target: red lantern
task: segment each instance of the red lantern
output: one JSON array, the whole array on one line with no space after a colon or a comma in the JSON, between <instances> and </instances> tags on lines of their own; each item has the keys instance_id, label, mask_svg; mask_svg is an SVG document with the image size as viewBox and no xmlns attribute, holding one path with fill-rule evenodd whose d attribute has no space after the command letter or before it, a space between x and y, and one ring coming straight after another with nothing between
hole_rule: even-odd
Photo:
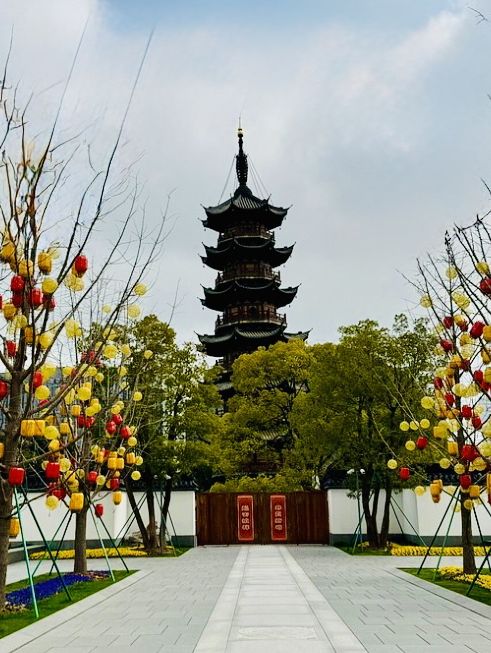
<instances>
[{"instance_id":1,"label":"red lantern","mask_svg":"<svg viewBox=\"0 0 491 653\"><path fill-rule=\"evenodd\" d=\"M19 308L23 306L24 297L22 293L13 293L11 299L11 303L17 308Z\"/></svg>"},{"instance_id":2,"label":"red lantern","mask_svg":"<svg viewBox=\"0 0 491 653\"><path fill-rule=\"evenodd\" d=\"M116 434L117 426L115 422L111 420L107 422L105 427L107 432L109 435L113 435L115 432Z\"/></svg>"},{"instance_id":3,"label":"red lantern","mask_svg":"<svg viewBox=\"0 0 491 653\"><path fill-rule=\"evenodd\" d=\"M25 285L25 281L23 277L19 275L14 275L11 280L10 288L13 293L21 293L24 291Z\"/></svg>"},{"instance_id":4,"label":"red lantern","mask_svg":"<svg viewBox=\"0 0 491 653\"><path fill-rule=\"evenodd\" d=\"M6 339L5 346L7 356L12 358L15 357L17 349L15 341L7 340Z\"/></svg>"},{"instance_id":5,"label":"red lantern","mask_svg":"<svg viewBox=\"0 0 491 653\"><path fill-rule=\"evenodd\" d=\"M56 488L50 493L61 501L62 500L66 497L66 490L63 488Z\"/></svg>"},{"instance_id":6,"label":"red lantern","mask_svg":"<svg viewBox=\"0 0 491 653\"><path fill-rule=\"evenodd\" d=\"M87 480L89 484L95 484L97 480L98 475L97 471L92 470L88 472L87 476Z\"/></svg>"},{"instance_id":7,"label":"red lantern","mask_svg":"<svg viewBox=\"0 0 491 653\"><path fill-rule=\"evenodd\" d=\"M90 428L94 425L95 421L95 417L91 416L87 416L85 419L85 426L86 428Z\"/></svg>"},{"instance_id":8,"label":"red lantern","mask_svg":"<svg viewBox=\"0 0 491 653\"><path fill-rule=\"evenodd\" d=\"M101 518L102 517L104 512L104 508L103 504L95 504L94 508L95 512L95 515L99 518Z\"/></svg>"},{"instance_id":9,"label":"red lantern","mask_svg":"<svg viewBox=\"0 0 491 653\"><path fill-rule=\"evenodd\" d=\"M29 303L32 307L36 308L42 305L43 301L43 294L40 288L32 288L29 294Z\"/></svg>"},{"instance_id":10,"label":"red lantern","mask_svg":"<svg viewBox=\"0 0 491 653\"><path fill-rule=\"evenodd\" d=\"M425 449L428 444L428 438L424 436L419 436L416 441L416 447L421 450Z\"/></svg>"},{"instance_id":11,"label":"red lantern","mask_svg":"<svg viewBox=\"0 0 491 653\"><path fill-rule=\"evenodd\" d=\"M80 415L78 416L77 417L77 424L79 428L85 428L86 424L85 421L85 417L84 415Z\"/></svg>"},{"instance_id":12,"label":"red lantern","mask_svg":"<svg viewBox=\"0 0 491 653\"><path fill-rule=\"evenodd\" d=\"M443 325L446 329L450 329L452 327L453 323L453 317L451 316L445 316L442 321Z\"/></svg>"},{"instance_id":13,"label":"red lantern","mask_svg":"<svg viewBox=\"0 0 491 653\"><path fill-rule=\"evenodd\" d=\"M39 371L35 371L32 377L32 382L33 388L37 388L43 384L43 377L41 372Z\"/></svg>"},{"instance_id":14,"label":"red lantern","mask_svg":"<svg viewBox=\"0 0 491 653\"><path fill-rule=\"evenodd\" d=\"M469 334L472 338L476 339L480 337L482 335L485 324L484 323L480 321L476 321L472 326L469 332Z\"/></svg>"},{"instance_id":15,"label":"red lantern","mask_svg":"<svg viewBox=\"0 0 491 653\"><path fill-rule=\"evenodd\" d=\"M480 417L476 415L474 417L473 415L471 422L474 429L480 429L482 425L482 421Z\"/></svg>"},{"instance_id":16,"label":"red lantern","mask_svg":"<svg viewBox=\"0 0 491 653\"><path fill-rule=\"evenodd\" d=\"M442 389L443 387L443 380L439 377L435 377L433 381L433 384L436 389Z\"/></svg>"},{"instance_id":17,"label":"red lantern","mask_svg":"<svg viewBox=\"0 0 491 653\"><path fill-rule=\"evenodd\" d=\"M477 370L473 372L473 378L475 382L479 385L484 381L484 374L482 370Z\"/></svg>"},{"instance_id":18,"label":"red lantern","mask_svg":"<svg viewBox=\"0 0 491 653\"><path fill-rule=\"evenodd\" d=\"M442 339L440 342L440 344L443 349L446 353L453 351L453 344L450 340L446 339Z\"/></svg>"},{"instance_id":19,"label":"red lantern","mask_svg":"<svg viewBox=\"0 0 491 653\"><path fill-rule=\"evenodd\" d=\"M467 372L471 370L471 361L467 359L462 359L460 366L463 371L467 371Z\"/></svg>"},{"instance_id":20,"label":"red lantern","mask_svg":"<svg viewBox=\"0 0 491 653\"><path fill-rule=\"evenodd\" d=\"M451 392L447 392L446 394L445 392L445 401L448 406L453 406L454 404L455 399L453 394Z\"/></svg>"},{"instance_id":21,"label":"red lantern","mask_svg":"<svg viewBox=\"0 0 491 653\"><path fill-rule=\"evenodd\" d=\"M401 467L399 472L399 476L401 480L405 481L408 480L411 474L410 473L410 469L407 467Z\"/></svg>"},{"instance_id":22,"label":"red lantern","mask_svg":"<svg viewBox=\"0 0 491 653\"><path fill-rule=\"evenodd\" d=\"M462 475L461 475L459 480L461 488L465 490L469 488L472 483L472 479L470 474L464 474Z\"/></svg>"},{"instance_id":23,"label":"red lantern","mask_svg":"<svg viewBox=\"0 0 491 653\"><path fill-rule=\"evenodd\" d=\"M56 306L56 301L54 297L49 295L43 294L43 304L45 308L49 311L53 311Z\"/></svg>"},{"instance_id":24,"label":"red lantern","mask_svg":"<svg viewBox=\"0 0 491 653\"><path fill-rule=\"evenodd\" d=\"M48 462L46 466L45 473L47 479L50 480L55 480L59 479L60 475L60 464L57 462Z\"/></svg>"},{"instance_id":25,"label":"red lantern","mask_svg":"<svg viewBox=\"0 0 491 653\"><path fill-rule=\"evenodd\" d=\"M463 405L465 406L461 406L461 416L466 419L470 419L472 417L473 413L472 407L468 405Z\"/></svg>"},{"instance_id":26,"label":"red lantern","mask_svg":"<svg viewBox=\"0 0 491 653\"><path fill-rule=\"evenodd\" d=\"M479 285L479 287L482 293L488 296L491 295L491 277L484 277L481 281Z\"/></svg>"},{"instance_id":27,"label":"red lantern","mask_svg":"<svg viewBox=\"0 0 491 653\"><path fill-rule=\"evenodd\" d=\"M9 392L9 386L5 381L1 380L0 381L0 400L4 399L8 394Z\"/></svg>"},{"instance_id":28,"label":"red lantern","mask_svg":"<svg viewBox=\"0 0 491 653\"><path fill-rule=\"evenodd\" d=\"M120 479L118 478L111 478L110 481L110 489L113 490L118 490L120 486Z\"/></svg>"},{"instance_id":29,"label":"red lantern","mask_svg":"<svg viewBox=\"0 0 491 653\"><path fill-rule=\"evenodd\" d=\"M131 435L131 431L129 427L127 426L123 426L120 430L120 436L124 439L128 439Z\"/></svg>"},{"instance_id":30,"label":"red lantern","mask_svg":"<svg viewBox=\"0 0 491 653\"><path fill-rule=\"evenodd\" d=\"M84 255L78 255L75 259L73 266L75 273L80 277L84 275L88 269L88 258Z\"/></svg>"},{"instance_id":31,"label":"red lantern","mask_svg":"<svg viewBox=\"0 0 491 653\"><path fill-rule=\"evenodd\" d=\"M10 467L8 475L8 481L10 485L14 487L19 486L24 482L25 476L25 469L20 467Z\"/></svg>"},{"instance_id":32,"label":"red lantern","mask_svg":"<svg viewBox=\"0 0 491 653\"><path fill-rule=\"evenodd\" d=\"M112 414L111 419L117 426L119 426L123 423L123 419L121 415L119 414Z\"/></svg>"},{"instance_id":33,"label":"red lantern","mask_svg":"<svg viewBox=\"0 0 491 653\"><path fill-rule=\"evenodd\" d=\"M474 445L468 444L464 444L462 447L461 451L461 455L462 459L468 461L472 462L473 461L478 457L479 453Z\"/></svg>"}]
</instances>

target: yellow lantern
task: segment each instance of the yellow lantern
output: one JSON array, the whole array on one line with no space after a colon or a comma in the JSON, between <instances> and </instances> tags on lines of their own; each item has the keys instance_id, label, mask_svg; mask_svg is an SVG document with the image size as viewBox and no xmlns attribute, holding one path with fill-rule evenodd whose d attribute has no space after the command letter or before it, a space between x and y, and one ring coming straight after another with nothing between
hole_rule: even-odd
<instances>
[{"instance_id":1,"label":"yellow lantern","mask_svg":"<svg viewBox=\"0 0 491 653\"><path fill-rule=\"evenodd\" d=\"M5 263L9 263L15 256L15 248L14 244L10 241L6 240L2 246L0 253L0 260Z\"/></svg>"},{"instance_id":2,"label":"yellow lantern","mask_svg":"<svg viewBox=\"0 0 491 653\"><path fill-rule=\"evenodd\" d=\"M451 461L447 458L443 457L445 458L440 459L439 464L439 465L442 469L446 469L450 468L451 464Z\"/></svg>"},{"instance_id":3,"label":"yellow lantern","mask_svg":"<svg viewBox=\"0 0 491 653\"><path fill-rule=\"evenodd\" d=\"M55 439L51 440L48 446L48 449L53 452L57 452L59 450L60 446L60 442L58 439Z\"/></svg>"},{"instance_id":4,"label":"yellow lantern","mask_svg":"<svg viewBox=\"0 0 491 653\"><path fill-rule=\"evenodd\" d=\"M54 510L58 507L59 503L59 499L56 497L52 495L48 495L46 498L45 503L46 507L50 510Z\"/></svg>"},{"instance_id":5,"label":"yellow lantern","mask_svg":"<svg viewBox=\"0 0 491 653\"><path fill-rule=\"evenodd\" d=\"M417 496L421 496L425 494L426 490L427 489L423 486L416 486L414 489L414 491Z\"/></svg>"},{"instance_id":6,"label":"yellow lantern","mask_svg":"<svg viewBox=\"0 0 491 653\"><path fill-rule=\"evenodd\" d=\"M134 288L134 293L138 296L142 296L146 294L148 289L146 285L142 283L137 283Z\"/></svg>"},{"instance_id":7,"label":"yellow lantern","mask_svg":"<svg viewBox=\"0 0 491 653\"><path fill-rule=\"evenodd\" d=\"M126 455L126 463L129 465L131 465L135 464L136 456L134 452L128 452Z\"/></svg>"},{"instance_id":8,"label":"yellow lantern","mask_svg":"<svg viewBox=\"0 0 491 653\"><path fill-rule=\"evenodd\" d=\"M41 349L45 350L49 348L52 344L54 339L54 336L51 332L47 331L49 332L44 332L39 335L38 337L38 341L41 348Z\"/></svg>"},{"instance_id":9,"label":"yellow lantern","mask_svg":"<svg viewBox=\"0 0 491 653\"><path fill-rule=\"evenodd\" d=\"M114 505L118 505L121 503L122 499L122 492L119 490L112 492L112 497L113 503Z\"/></svg>"},{"instance_id":10,"label":"yellow lantern","mask_svg":"<svg viewBox=\"0 0 491 653\"><path fill-rule=\"evenodd\" d=\"M138 402L142 400L143 396L141 392L139 391L135 391L133 394L133 400L136 402Z\"/></svg>"},{"instance_id":11,"label":"yellow lantern","mask_svg":"<svg viewBox=\"0 0 491 653\"><path fill-rule=\"evenodd\" d=\"M146 350L145 350L143 355L146 360L150 359L153 355L153 351L148 349Z\"/></svg>"},{"instance_id":12,"label":"yellow lantern","mask_svg":"<svg viewBox=\"0 0 491 653\"><path fill-rule=\"evenodd\" d=\"M408 431L410 427L410 424L406 421L402 421L400 424L400 430L404 432Z\"/></svg>"},{"instance_id":13,"label":"yellow lantern","mask_svg":"<svg viewBox=\"0 0 491 653\"><path fill-rule=\"evenodd\" d=\"M420 298L420 305L425 308L430 308L432 305L432 301L430 296L426 294Z\"/></svg>"},{"instance_id":14,"label":"yellow lantern","mask_svg":"<svg viewBox=\"0 0 491 653\"><path fill-rule=\"evenodd\" d=\"M78 388L77 393L78 398L83 401L87 401L90 399L91 395L91 389L90 385L86 386L85 385L83 386Z\"/></svg>"},{"instance_id":15,"label":"yellow lantern","mask_svg":"<svg viewBox=\"0 0 491 653\"><path fill-rule=\"evenodd\" d=\"M37 387L34 393L36 398L40 401L43 401L49 398L50 394L50 389L44 384Z\"/></svg>"},{"instance_id":16,"label":"yellow lantern","mask_svg":"<svg viewBox=\"0 0 491 653\"><path fill-rule=\"evenodd\" d=\"M461 475L465 473L465 467L463 464L459 463L457 463L454 467L454 471L457 475Z\"/></svg>"},{"instance_id":17,"label":"yellow lantern","mask_svg":"<svg viewBox=\"0 0 491 653\"><path fill-rule=\"evenodd\" d=\"M133 436L130 436L127 441L127 443L129 447L133 447L137 445L137 438Z\"/></svg>"},{"instance_id":18,"label":"yellow lantern","mask_svg":"<svg viewBox=\"0 0 491 653\"><path fill-rule=\"evenodd\" d=\"M118 457L116 460L116 469L119 470L123 470L125 465L125 462L123 457Z\"/></svg>"},{"instance_id":19,"label":"yellow lantern","mask_svg":"<svg viewBox=\"0 0 491 653\"><path fill-rule=\"evenodd\" d=\"M11 517L9 524L9 537L14 538L15 538L19 535L20 531L20 523L18 518Z\"/></svg>"},{"instance_id":20,"label":"yellow lantern","mask_svg":"<svg viewBox=\"0 0 491 653\"><path fill-rule=\"evenodd\" d=\"M107 344L103 349L103 356L109 359L113 359L117 356L118 352L116 345L112 344Z\"/></svg>"},{"instance_id":21,"label":"yellow lantern","mask_svg":"<svg viewBox=\"0 0 491 653\"><path fill-rule=\"evenodd\" d=\"M65 422L61 422L59 430L62 435L69 435L71 432L70 423L67 421L63 421Z\"/></svg>"},{"instance_id":22,"label":"yellow lantern","mask_svg":"<svg viewBox=\"0 0 491 653\"><path fill-rule=\"evenodd\" d=\"M135 319L139 317L141 313L141 309L137 304L133 304L129 306L128 307L127 312L129 317L133 319Z\"/></svg>"},{"instance_id":23,"label":"yellow lantern","mask_svg":"<svg viewBox=\"0 0 491 653\"><path fill-rule=\"evenodd\" d=\"M98 486L103 487L106 482L106 478L104 475L100 474L99 474L96 479L96 482Z\"/></svg>"},{"instance_id":24,"label":"yellow lantern","mask_svg":"<svg viewBox=\"0 0 491 653\"><path fill-rule=\"evenodd\" d=\"M22 420L21 423L20 428L20 432L21 436L26 437L33 437L35 431L34 420Z\"/></svg>"},{"instance_id":25,"label":"yellow lantern","mask_svg":"<svg viewBox=\"0 0 491 653\"><path fill-rule=\"evenodd\" d=\"M5 319L9 321L13 319L17 312L17 309L13 304L9 303L5 303L3 307L3 312Z\"/></svg>"},{"instance_id":26,"label":"yellow lantern","mask_svg":"<svg viewBox=\"0 0 491 653\"><path fill-rule=\"evenodd\" d=\"M441 481L433 481L430 485L430 492L432 499L434 503L438 503L440 501L440 497L442 490L442 485Z\"/></svg>"},{"instance_id":27,"label":"yellow lantern","mask_svg":"<svg viewBox=\"0 0 491 653\"><path fill-rule=\"evenodd\" d=\"M447 450L450 455L454 456L458 455L458 443L454 441L449 440L448 442L447 440Z\"/></svg>"},{"instance_id":28,"label":"yellow lantern","mask_svg":"<svg viewBox=\"0 0 491 653\"><path fill-rule=\"evenodd\" d=\"M143 463L143 457L141 456L136 456L135 463L137 466L141 466Z\"/></svg>"},{"instance_id":29,"label":"yellow lantern","mask_svg":"<svg viewBox=\"0 0 491 653\"><path fill-rule=\"evenodd\" d=\"M485 261L480 261L475 264L476 271L485 276L489 275L490 269L488 263Z\"/></svg>"},{"instance_id":30,"label":"yellow lantern","mask_svg":"<svg viewBox=\"0 0 491 653\"><path fill-rule=\"evenodd\" d=\"M480 486L478 485L471 485L469 488L469 495L471 499L479 498L480 494Z\"/></svg>"},{"instance_id":31,"label":"yellow lantern","mask_svg":"<svg viewBox=\"0 0 491 653\"><path fill-rule=\"evenodd\" d=\"M32 278L34 273L34 265L32 261L23 259L18 262L18 271L19 275L25 278L29 277Z\"/></svg>"},{"instance_id":32,"label":"yellow lantern","mask_svg":"<svg viewBox=\"0 0 491 653\"><path fill-rule=\"evenodd\" d=\"M471 499L467 499L463 502L463 506L466 510L471 511L474 505L472 500Z\"/></svg>"},{"instance_id":33,"label":"yellow lantern","mask_svg":"<svg viewBox=\"0 0 491 653\"><path fill-rule=\"evenodd\" d=\"M122 344L120 348L122 354L126 357L131 355L131 349L128 344Z\"/></svg>"},{"instance_id":34,"label":"yellow lantern","mask_svg":"<svg viewBox=\"0 0 491 653\"><path fill-rule=\"evenodd\" d=\"M0 460L3 459L5 450L5 446L3 442L0 442Z\"/></svg>"},{"instance_id":35,"label":"yellow lantern","mask_svg":"<svg viewBox=\"0 0 491 653\"><path fill-rule=\"evenodd\" d=\"M80 492L75 492L71 494L70 499L69 507L70 511L75 512L79 512L83 509L84 505L84 494Z\"/></svg>"},{"instance_id":36,"label":"yellow lantern","mask_svg":"<svg viewBox=\"0 0 491 653\"><path fill-rule=\"evenodd\" d=\"M115 470L118 468L117 465L117 458L115 457L109 457L107 460L107 468L110 470Z\"/></svg>"},{"instance_id":37,"label":"yellow lantern","mask_svg":"<svg viewBox=\"0 0 491 653\"><path fill-rule=\"evenodd\" d=\"M45 429L44 435L47 440L53 440L59 438L60 434L60 432L57 427L53 425L48 425Z\"/></svg>"},{"instance_id":38,"label":"yellow lantern","mask_svg":"<svg viewBox=\"0 0 491 653\"><path fill-rule=\"evenodd\" d=\"M133 481L137 481L140 480L141 476L141 473L137 470L136 470L131 473L131 477Z\"/></svg>"},{"instance_id":39,"label":"yellow lantern","mask_svg":"<svg viewBox=\"0 0 491 653\"><path fill-rule=\"evenodd\" d=\"M77 417L81 415L81 406L78 404L76 404L71 406L71 415L75 417Z\"/></svg>"},{"instance_id":40,"label":"yellow lantern","mask_svg":"<svg viewBox=\"0 0 491 653\"><path fill-rule=\"evenodd\" d=\"M37 263L40 271L44 274L49 274L52 269L52 258L49 252L41 251L38 255Z\"/></svg>"},{"instance_id":41,"label":"yellow lantern","mask_svg":"<svg viewBox=\"0 0 491 653\"><path fill-rule=\"evenodd\" d=\"M410 451L414 451L416 447L416 443L412 440L408 440L405 444L405 446L406 450Z\"/></svg>"}]
</instances>

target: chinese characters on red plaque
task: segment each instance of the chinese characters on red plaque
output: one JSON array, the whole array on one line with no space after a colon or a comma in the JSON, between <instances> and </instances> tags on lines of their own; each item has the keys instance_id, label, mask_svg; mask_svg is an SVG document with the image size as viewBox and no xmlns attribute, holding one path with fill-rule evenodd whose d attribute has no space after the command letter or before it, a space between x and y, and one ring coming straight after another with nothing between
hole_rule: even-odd
<instances>
[{"instance_id":1,"label":"chinese characters on red plaque","mask_svg":"<svg viewBox=\"0 0 491 653\"><path fill-rule=\"evenodd\" d=\"M286 495L271 495L270 500L271 530L271 537L272 541L287 541L287 524L286 501Z\"/></svg>"},{"instance_id":2,"label":"chinese characters on red plaque","mask_svg":"<svg viewBox=\"0 0 491 653\"><path fill-rule=\"evenodd\" d=\"M252 495L239 495L237 498L238 532L238 542L253 542L255 537L254 530L253 498Z\"/></svg>"}]
</instances>

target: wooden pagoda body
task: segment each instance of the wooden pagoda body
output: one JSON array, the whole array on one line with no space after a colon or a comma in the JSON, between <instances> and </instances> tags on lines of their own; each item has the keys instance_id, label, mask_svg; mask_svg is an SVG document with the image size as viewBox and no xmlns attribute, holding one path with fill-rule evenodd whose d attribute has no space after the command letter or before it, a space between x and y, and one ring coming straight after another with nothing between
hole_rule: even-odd
<instances>
[{"instance_id":1,"label":"wooden pagoda body","mask_svg":"<svg viewBox=\"0 0 491 653\"><path fill-rule=\"evenodd\" d=\"M249 353L260 347L295 338L307 339L308 332L288 333L286 318L279 310L291 303L299 287L280 287L280 275L275 269L286 262L291 255L293 247L276 247L274 229L281 225L289 210L271 205L268 200L255 197L247 185L248 169L247 156L243 150L243 134L239 128L239 152L236 158L236 170L239 184L233 196L217 206L205 208L207 218L203 222L205 227L219 233L216 247L205 246L206 255L201 258L205 264L218 272L214 288L204 287L203 305L218 312L213 335L198 335L206 354L219 358L224 370L230 370L234 360L243 353Z\"/></svg>"}]
</instances>

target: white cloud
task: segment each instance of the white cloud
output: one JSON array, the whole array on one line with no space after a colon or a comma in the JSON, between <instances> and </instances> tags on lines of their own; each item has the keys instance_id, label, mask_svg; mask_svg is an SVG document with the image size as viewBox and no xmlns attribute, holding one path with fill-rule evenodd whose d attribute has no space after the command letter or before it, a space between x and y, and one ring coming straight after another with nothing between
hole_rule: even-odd
<instances>
[{"instance_id":1,"label":"white cloud","mask_svg":"<svg viewBox=\"0 0 491 653\"><path fill-rule=\"evenodd\" d=\"M422 251L421 227L433 219L430 243L443 231L443 226L468 206L470 215L479 196L476 181L484 154L468 164L460 179L458 165L448 170L448 154L430 148L444 147L443 135L433 143L437 123L452 119L447 99L452 87L444 81L439 98L440 73L448 74L457 57L470 62L467 33L475 26L461 10L444 9L416 29L401 33L363 30L359 25L313 25L285 35L273 28L267 39L236 26L231 31L192 26L174 29L158 26L130 114L118 166L143 158L138 164L153 221L159 220L159 209L173 187L172 212L178 219L155 277L153 307L166 319L177 281L181 280L182 301L176 311L175 325L182 337L191 338L193 330L210 332L215 318L210 311L202 311L197 298L201 283L212 283L213 273L200 265L201 241L212 242L214 235L204 233L197 219L203 217L200 203L210 204L218 200L235 147L234 133L239 113L243 114L248 150L275 202L295 205L277 240L298 242L294 256L281 275L288 284L302 282L301 292L288 312L291 329L314 327L313 340L334 337L337 325L370 316L387 321L405 305L406 288L394 268L410 269L414 256ZM26 89L35 88L36 125L52 116L80 34L89 15L87 32L63 113L62 128L68 130L89 126L86 138L93 141L94 156L101 161L114 138L147 35L142 29L117 31L105 6L96 0L6 1L0 27L1 42L5 44L11 23L16 24L12 71ZM456 157L479 140L472 128L455 139ZM456 93L468 69L464 64L455 80ZM452 193L458 180L463 186Z\"/></svg>"}]
</instances>

